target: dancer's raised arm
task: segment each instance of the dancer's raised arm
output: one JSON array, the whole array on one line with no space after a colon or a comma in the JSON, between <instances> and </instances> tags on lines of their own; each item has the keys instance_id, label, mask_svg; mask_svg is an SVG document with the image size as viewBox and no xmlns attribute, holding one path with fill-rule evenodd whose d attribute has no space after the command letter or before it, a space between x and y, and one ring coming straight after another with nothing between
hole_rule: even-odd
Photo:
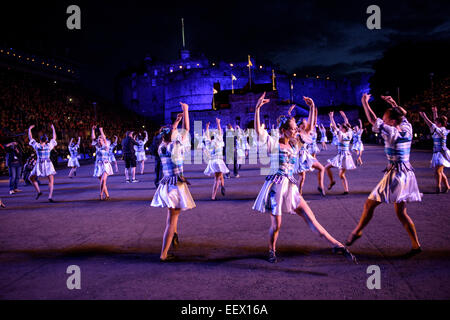
<instances>
[{"instance_id":1,"label":"dancer's raised arm","mask_svg":"<svg viewBox=\"0 0 450 320\"><path fill-rule=\"evenodd\" d=\"M54 126L55 125L51 124L52 134L52 139L56 141L57 137L56 135L56 131Z\"/></svg>"},{"instance_id":2,"label":"dancer's raised arm","mask_svg":"<svg viewBox=\"0 0 450 320\"><path fill-rule=\"evenodd\" d=\"M425 112L419 112L419 114L424 120L426 124L430 127L434 124L427 116Z\"/></svg>"},{"instance_id":3,"label":"dancer's raised arm","mask_svg":"<svg viewBox=\"0 0 450 320\"><path fill-rule=\"evenodd\" d=\"M218 130L219 137L223 137L222 136L221 121L220 123L221 120L218 118L216 118L216 123Z\"/></svg>"},{"instance_id":4,"label":"dancer's raised arm","mask_svg":"<svg viewBox=\"0 0 450 320\"><path fill-rule=\"evenodd\" d=\"M400 110L404 117L405 116L407 115L407 111L403 108L399 106L398 105L395 101L391 96L382 96L380 97L392 106L392 107L397 109Z\"/></svg>"},{"instance_id":5,"label":"dancer's raised arm","mask_svg":"<svg viewBox=\"0 0 450 320\"><path fill-rule=\"evenodd\" d=\"M95 124L94 126L92 126L91 135L91 139L93 142L96 138L95 134L95 130L97 127Z\"/></svg>"},{"instance_id":6,"label":"dancer's raised arm","mask_svg":"<svg viewBox=\"0 0 450 320\"><path fill-rule=\"evenodd\" d=\"M433 120L434 124L438 118L438 114L437 107L432 107L432 112Z\"/></svg>"},{"instance_id":7,"label":"dancer's raised arm","mask_svg":"<svg viewBox=\"0 0 450 320\"><path fill-rule=\"evenodd\" d=\"M377 117L376 115L371 108L369 104L369 102L371 95L369 94L364 93L362 97L362 104L367 118L370 124L374 125L376 121Z\"/></svg>"},{"instance_id":8,"label":"dancer's raised arm","mask_svg":"<svg viewBox=\"0 0 450 320\"><path fill-rule=\"evenodd\" d=\"M78 140L77 145L79 146L81 141L81 137L78 137Z\"/></svg>"},{"instance_id":9,"label":"dancer's raised arm","mask_svg":"<svg viewBox=\"0 0 450 320\"><path fill-rule=\"evenodd\" d=\"M209 121L206 125L206 130L204 132L204 136L208 139L212 138L210 136L209 125L210 127L210 123Z\"/></svg>"},{"instance_id":10,"label":"dancer's raised arm","mask_svg":"<svg viewBox=\"0 0 450 320\"><path fill-rule=\"evenodd\" d=\"M350 126L350 124L346 115L344 111L341 110L340 113L341 115L344 120L344 124L346 124Z\"/></svg>"},{"instance_id":11,"label":"dancer's raised arm","mask_svg":"<svg viewBox=\"0 0 450 320\"><path fill-rule=\"evenodd\" d=\"M69 146L71 146L73 141L73 138L71 138L69 144Z\"/></svg>"},{"instance_id":12,"label":"dancer's raised arm","mask_svg":"<svg viewBox=\"0 0 450 320\"><path fill-rule=\"evenodd\" d=\"M101 137L106 140L106 135L105 135L102 127L99 128L99 129Z\"/></svg>"},{"instance_id":13,"label":"dancer's raised arm","mask_svg":"<svg viewBox=\"0 0 450 320\"><path fill-rule=\"evenodd\" d=\"M334 120L334 113L332 110L329 114L330 120L330 125L333 130L337 130L337 128L336 124Z\"/></svg>"},{"instance_id":14,"label":"dancer's raised arm","mask_svg":"<svg viewBox=\"0 0 450 320\"><path fill-rule=\"evenodd\" d=\"M361 119L358 119L359 124L360 128L360 130L364 130L363 126L362 121Z\"/></svg>"},{"instance_id":15,"label":"dancer's raised arm","mask_svg":"<svg viewBox=\"0 0 450 320\"><path fill-rule=\"evenodd\" d=\"M32 129L36 126L32 125L31 125L28 130L28 136L30 141L33 140L32 131Z\"/></svg>"},{"instance_id":16,"label":"dancer's raised arm","mask_svg":"<svg viewBox=\"0 0 450 320\"><path fill-rule=\"evenodd\" d=\"M312 124L314 116L314 110L315 106L313 101L312 99L307 97L303 97L304 100L309 107L309 111L307 123L305 130L308 134L310 132L312 128Z\"/></svg>"},{"instance_id":17,"label":"dancer's raised arm","mask_svg":"<svg viewBox=\"0 0 450 320\"><path fill-rule=\"evenodd\" d=\"M190 131L189 111L189 107L188 104L180 102L180 103L182 107L183 113L183 117L184 123L183 121L184 127L184 131L185 129L184 136Z\"/></svg>"},{"instance_id":18,"label":"dancer's raised arm","mask_svg":"<svg viewBox=\"0 0 450 320\"><path fill-rule=\"evenodd\" d=\"M292 104L288 111L288 116L291 116L291 114L293 110L296 106L294 103L293 106Z\"/></svg>"},{"instance_id":19,"label":"dancer's raised arm","mask_svg":"<svg viewBox=\"0 0 450 320\"><path fill-rule=\"evenodd\" d=\"M254 124L256 133L258 136L262 134L263 132L260 121L260 109L262 106L263 105L271 101L269 100L271 99L265 99L266 92L264 92L258 100L256 105L255 110Z\"/></svg>"}]
</instances>

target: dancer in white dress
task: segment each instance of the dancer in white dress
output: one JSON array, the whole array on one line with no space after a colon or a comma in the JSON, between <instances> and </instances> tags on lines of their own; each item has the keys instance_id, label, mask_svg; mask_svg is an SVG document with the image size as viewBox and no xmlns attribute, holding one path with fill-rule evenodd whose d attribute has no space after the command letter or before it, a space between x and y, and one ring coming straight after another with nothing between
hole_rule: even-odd
<instances>
[{"instance_id":1,"label":"dancer in white dress","mask_svg":"<svg viewBox=\"0 0 450 320\"><path fill-rule=\"evenodd\" d=\"M30 126L28 130L29 144L33 147L36 152L37 159L36 164L30 174L30 178L29 178L37 192L36 201L42 194L37 181L37 177L47 177L49 181L48 187L49 191L48 201L53 203L54 176L56 173L53 164L50 159L50 155L51 151L55 148L57 144L56 139L56 133L54 125L52 123L51 127L52 131L52 139L48 143L48 138L45 134L40 137L40 141L39 143L33 138L32 134L32 130L35 126L34 125Z\"/></svg>"},{"instance_id":2,"label":"dancer in white dress","mask_svg":"<svg viewBox=\"0 0 450 320\"><path fill-rule=\"evenodd\" d=\"M446 142L449 131L446 127L448 121L446 116L442 116L438 117L437 112L437 108L433 106L432 110L433 114L433 122L429 120L427 116L424 112L420 112L421 117L423 118L425 122L430 128L432 134L433 142L433 154L431 162L431 168L435 168L436 184L436 193L447 193L450 188L448 180L444 172L444 167L450 167L450 151L447 147ZM443 181L445 189L442 192L441 185Z\"/></svg>"},{"instance_id":3,"label":"dancer in white dress","mask_svg":"<svg viewBox=\"0 0 450 320\"><path fill-rule=\"evenodd\" d=\"M70 154L68 162L68 167L72 168L71 169L68 176L72 178L76 175L76 171L80 166L78 159L78 150L80 146L81 137L78 137L78 142L75 144L72 137L70 141L68 148Z\"/></svg>"},{"instance_id":4,"label":"dancer in white dress","mask_svg":"<svg viewBox=\"0 0 450 320\"><path fill-rule=\"evenodd\" d=\"M186 141L189 137L190 126L189 119L188 105L180 102L184 113L178 115L177 118L171 127L164 127L160 130L163 134L163 139L158 149L158 153L161 159L163 170L163 177L159 184L151 203L152 207L164 207L168 208L166 227L164 233L160 259L162 262L174 260L174 256L168 254L171 245L178 246L179 242L177 231L177 225L180 212L195 208L195 204L187 186L188 182L183 175L183 163ZM181 139L177 138L179 136L177 128L182 118L184 121L184 129L181 133Z\"/></svg>"},{"instance_id":5,"label":"dancer in white dress","mask_svg":"<svg viewBox=\"0 0 450 320\"><path fill-rule=\"evenodd\" d=\"M148 141L148 135L147 131L144 131L145 135L145 137L143 137L140 133L136 138L138 145L134 146L136 157L136 161L141 164L140 165L140 174L143 175L144 173L144 168L146 159L147 160L145 148L145 145Z\"/></svg>"},{"instance_id":6,"label":"dancer in white dress","mask_svg":"<svg viewBox=\"0 0 450 320\"><path fill-rule=\"evenodd\" d=\"M260 108L271 100L265 98L264 92L256 104L254 122L256 131L259 139L260 153L268 153L270 156L270 175L267 176L259 194L253 206L253 209L260 212L269 212L271 219L271 226L269 230L269 262L273 263L277 262L276 249L276 243L280 230L282 219L282 214L296 214L303 218L313 232L326 239L333 247L333 252L343 254L356 263L356 258L350 253L346 247L334 238L320 225L311 209L300 194L294 176L295 164L297 160L299 142L295 137L297 133L297 126L294 117L280 116L277 122L280 132L279 140L269 135L266 132L261 130L260 119ZM306 103L310 106L314 103L310 98L304 97Z\"/></svg>"},{"instance_id":7,"label":"dancer in white dress","mask_svg":"<svg viewBox=\"0 0 450 320\"><path fill-rule=\"evenodd\" d=\"M225 164L223 157L223 147L224 149L223 133L221 127L220 119L216 118L217 132L211 135L209 128L210 124L209 121L206 125L206 140L205 142L207 154L209 158L208 164L204 172L205 175L210 176L214 173L214 182L211 199L216 201L216 196L219 186L221 187L221 192L224 197L225 195L224 178L224 174L229 173L229 170Z\"/></svg>"},{"instance_id":8,"label":"dancer in white dress","mask_svg":"<svg viewBox=\"0 0 450 320\"><path fill-rule=\"evenodd\" d=\"M362 140L362 135L365 130L363 127L361 119L358 119L359 123L359 126L355 126L353 129L353 142L352 149L357 155L356 164L357 166L361 166L363 164L362 159L362 154L364 150L364 146Z\"/></svg>"},{"instance_id":9,"label":"dancer in white dress","mask_svg":"<svg viewBox=\"0 0 450 320\"><path fill-rule=\"evenodd\" d=\"M320 142L321 144L322 150L327 150L327 144L328 140L327 138L326 129L323 125L322 122L319 126L319 130L321 134Z\"/></svg>"},{"instance_id":10,"label":"dancer in white dress","mask_svg":"<svg viewBox=\"0 0 450 320\"><path fill-rule=\"evenodd\" d=\"M382 203L394 203L394 207L398 218L407 232L412 242L412 249L409 253L410 256L421 252L421 248L413 221L407 214L406 203L409 202L421 201L422 195L419 191L414 171L409 161L411 144L413 136L412 126L406 119L406 111L402 108L390 97L381 97L392 106L384 114L382 119L378 118L372 110L369 104L370 94L364 94L362 98L362 102L367 119L373 126L373 131L380 134L385 142L385 153L388 160L388 164L383 177L376 187L372 191L365 203L362 215L358 224L348 237L346 244L349 246L362 236L362 230L370 221L377 206Z\"/></svg>"},{"instance_id":11,"label":"dancer in white dress","mask_svg":"<svg viewBox=\"0 0 450 320\"><path fill-rule=\"evenodd\" d=\"M301 196L303 193L303 188L306 178L306 173L318 169L317 179L318 177L318 187L317 189L322 196L325 196L324 180L325 168L317 159L315 156L310 153L311 148L307 147L313 144L317 145L313 141L313 135L311 133L316 124L318 112L313 100L311 98L310 111L309 109L308 121L304 118L298 121L298 132L296 138L301 142L301 146L299 149L299 154L296 166L296 171L299 175L300 178L298 186ZM296 105L292 105L287 114L291 117L291 112Z\"/></svg>"},{"instance_id":12,"label":"dancer in white dress","mask_svg":"<svg viewBox=\"0 0 450 320\"><path fill-rule=\"evenodd\" d=\"M109 150L110 146L102 128L99 128L100 136L96 140L95 133L96 126L93 126L91 136L92 141L92 145L96 147L96 156L95 167L93 176L99 178L100 182L100 200L110 200L110 199L107 187L107 180L108 176L113 175L113 170L109 160ZM102 196L105 195L105 198Z\"/></svg>"},{"instance_id":13,"label":"dancer in white dress","mask_svg":"<svg viewBox=\"0 0 450 320\"><path fill-rule=\"evenodd\" d=\"M114 150L117 146L118 138L118 136L114 136L115 139L113 143L112 144L110 140L108 140L109 145L110 143L109 152L109 160L112 165L114 165L115 169L115 172L118 173L118 166L117 161L115 157Z\"/></svg>"},{"instance_id":14,"label":"dancer in white dress","mask_svg":"<svg viewBox=\"0 0 450 320\"><path fill-rule=\"evenodd\" d=\"M308 150L313 157L316 158L316 154L320 152L320 150L318 146L317 145L317 140L318 136L317 131L317 110L315 113L315 120L314 120L316 124L315 126L311 128L310 136L311 138L311 143L310 141L307 145Z\"/></svg>"},{"instance_id":15,"label":"dancer in white dress","mask_svg":"<svg viewBox=\"0 0 450 320\"><path fill-rule=\"evenodd\" d=\"M350 142L352 138L352 132L351 127L347 120L345 113L341 112L343 116L345 123L338 129L334 120L334 112L329 113L330 118L330 122L333 129L337 131L338 145L338 152L336 156L330 159L328 159L328 163L325 167L331 184L327 187L329 191L336 183L333 178L333 174L331 170L333 167L339 169L339 176L342 181L344 189L344 195L347 195L349 191L348 182L346 176L346 171L355 169L356 167L349 149Z\"/></svg>"}]
</instances>

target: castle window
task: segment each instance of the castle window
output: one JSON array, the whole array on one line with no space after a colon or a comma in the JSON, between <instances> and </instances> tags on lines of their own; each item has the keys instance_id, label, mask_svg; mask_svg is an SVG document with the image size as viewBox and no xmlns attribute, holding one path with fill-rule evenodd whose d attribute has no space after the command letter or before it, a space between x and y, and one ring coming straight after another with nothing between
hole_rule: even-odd
<instances>
[{"instance_id":1,"label":"castle window","mask_svg":"<svg viewBox=\"0 0 450 320\"><path fill-rule=\"evenodd\" d=\"M189 69L192 67L188 64L186 68Z\"/></svg>"},{"instance_id":2,"label":"castle window","mask_svg":"<svg viewBox=\"0 0 450 320\"><path fill-rule=\"evenodd\" d=\"M133 99L134 100L138 99L137 98L137 91L135 90L134 89L132 93Z\"/></svg>"},{"instance_id":3,"label":"castle window","mask_svg":"<svg viewBox=\"0 0 450 320\"><path fill-rule=\"evenodd\" d=\"M154 76L157 76L158 74L158 70L156 69L154 69Z\"/></svg>"},{"instance_id":4,"label":"castle window","mask_svg":"<svg viewBox=\"0 0 450 320\"><path fill-rule=\"evenodd\" d=\"M152 79L152 86L155 87L156 85L156 79Z\"/></svg>"}]
</instances>

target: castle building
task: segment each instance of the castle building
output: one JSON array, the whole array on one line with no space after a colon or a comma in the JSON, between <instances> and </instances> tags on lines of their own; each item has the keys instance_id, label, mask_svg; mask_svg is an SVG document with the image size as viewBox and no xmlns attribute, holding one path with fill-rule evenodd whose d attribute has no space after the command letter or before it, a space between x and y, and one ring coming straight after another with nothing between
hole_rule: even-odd
<instances>
[{"instance_id":1,"label":"castle building","mask_svg":"<svg viewBox=\"0 0 450 320\"><path fill-rule=\"evenodd\" d=\"M302 97L307 96L312 97L318 107L341 106L339 105L355 106L360 105L361 92L368 90L368 76L364 77L357 83L346 80L333 80L329 77L309 76L299 77L278 71L272 64L257 64L254 59L238 62L210 61L203 56L193 57L188 50L182 49L178 60L165 63L154 62L149 56L144 59L144 71L125 74L118 79L118 99L126 107L143 116L152 118L155 122L163 124L171 122L181 110L179 101L189 104L191 117L195 120L200 119L214 123L216 117L221 118L223 123L240 124L244 129L253 119L252 108L257 98L263 91L269 91L274 102L268 106L267 113L273 123L273 115L279 112L286 112L290 103L296 103L300 108L296 108L298 115L303 115L307 112Z\"/></svg>"}]
</instances>

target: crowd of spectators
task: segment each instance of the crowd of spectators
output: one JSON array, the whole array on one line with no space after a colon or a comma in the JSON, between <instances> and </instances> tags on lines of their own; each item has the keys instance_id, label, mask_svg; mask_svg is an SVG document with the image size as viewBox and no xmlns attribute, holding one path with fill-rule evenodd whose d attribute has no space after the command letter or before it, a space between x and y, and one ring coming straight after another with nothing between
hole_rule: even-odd
<instances>
[{"instance_id":1,"label":"crowd of spectators","mask_svg":"<svg viewBox=\"0 0 450 320\"><path fill-rule=\"evenodd\" d=\"M0 67L0 143L7 143L13 140L18 141L23 146L25 156L32 155L32 150L28 145L28 137L27 132L30 125L37 126L32 132L35 139L44 133L51 137L51 123L56 127L58 145L53 156L62 159L68 158L68 144L71 138L81 137L80 152L83 158L92 157L94 150L91 145L91 129L93 125L102 126L108 137L113 140L115 135L121 140L128 129L139 133L145 130L150 132L157 129L152 127L152 123L128 110L122 109L111 103L97 97L76 84L54 80L38 75L22 72L6 67Z\"/></svg>"}]
</instances>

